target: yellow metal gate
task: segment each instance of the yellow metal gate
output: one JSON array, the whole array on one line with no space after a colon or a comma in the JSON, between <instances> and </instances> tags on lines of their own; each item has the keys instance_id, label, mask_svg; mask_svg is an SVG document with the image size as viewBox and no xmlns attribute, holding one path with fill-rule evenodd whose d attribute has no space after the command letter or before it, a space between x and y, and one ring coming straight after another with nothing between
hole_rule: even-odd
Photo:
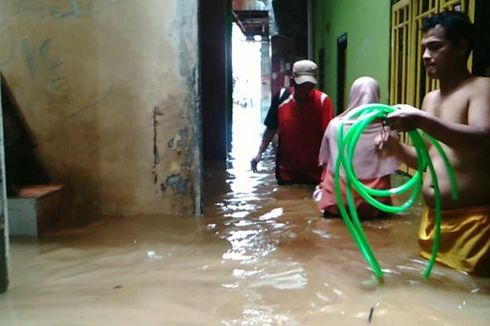
<instances>
[{"instance_id":1,"label":"yellow metal gate","mask_svg":"<svg viewBox=\"0 0 490 326\"><path fill-rule=\"evenodd\" d=\"M391 42L390 98L390 104L403 103L407 103L419 107L424 95L438 86L435 80L431 81L426 77L423 69L421 48L420 43L422 34L420 30L422 19L436 13L449 9L459 10L467 13L472 21L474 17L475 0L400 0L392 5ZM471 56L469 61L469 65L471 62Z\"/></svg>"}]
</instances>

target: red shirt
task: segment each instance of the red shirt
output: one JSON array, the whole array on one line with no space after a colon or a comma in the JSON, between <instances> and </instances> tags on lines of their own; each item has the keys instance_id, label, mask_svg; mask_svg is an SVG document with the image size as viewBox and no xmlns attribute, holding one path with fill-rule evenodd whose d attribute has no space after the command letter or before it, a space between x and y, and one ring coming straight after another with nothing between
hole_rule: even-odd
<instances>
[{"instance_id":1,"label":"red shirt","mask_svg":"<svg viewBox=\"0 0 490 326\"><path fill-rule=\"evenodd\" d=\"M294 98L294 88L291 88L291 95L278 106L277 111L277 125L279 141L276 157L276 177L279 182L318 184L320 181L322 170L318 162L318 156L323 134L329 122L333 117L333 106L329 97L324 93L316 89L313 89L308 100L299 104ZM273 125L267 124L271 119L266 119L266 126L275 129Z\"/></svg>"}]
</instances>

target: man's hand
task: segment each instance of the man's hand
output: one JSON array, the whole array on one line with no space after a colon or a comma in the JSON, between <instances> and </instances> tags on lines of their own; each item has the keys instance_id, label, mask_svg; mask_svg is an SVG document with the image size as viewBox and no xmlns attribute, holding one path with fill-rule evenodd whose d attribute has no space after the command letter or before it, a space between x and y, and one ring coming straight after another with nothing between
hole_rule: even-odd
<instances>
[{"instance_id":1,"label":"man's hand","mask_svg":"<svg viewBox=\"0 0 490 326\"><path fill-rule=\"evenodd\" d=\"M253 158L252 157L251 164L251 168L253 172L258 172L257 167L258 164L261 159L262 154L257 154L257 156Z\"/></svg>"},{"instance_id":2,"label":"man's hand","mask_svg":"<svg viewBox=\"0 0 490 326\"><path fill-rule=\"evenodd\" d=\"M418 128L421 120L427 113L412 106L405 104L399 104L395 106L399 109L389 114L384 120L386 124L395 130L402 131L410 131Z\"/></svg>"}]
</instances>

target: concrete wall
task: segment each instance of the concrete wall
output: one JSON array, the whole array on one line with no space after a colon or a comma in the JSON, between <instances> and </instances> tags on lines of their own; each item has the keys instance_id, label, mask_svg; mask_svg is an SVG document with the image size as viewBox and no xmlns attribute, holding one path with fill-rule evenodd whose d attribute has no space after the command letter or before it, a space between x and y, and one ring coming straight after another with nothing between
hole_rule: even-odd
<instances>
[{"instance_id":1,"label":"concrete wall","mask_svg":"<svg viewBox=\"0 0 490 326\"><path fill-rule=\"evenodd\" d=\"M386 102L388 98L389 80L390 21L390 1L354 0L314 0L314 56L317 61L319 49L324 46L326 59L325 68L326 92L334 99L334 104L338 103L336 96L337 90L336 80L337 62L337 38L346 32L348 37L346 69L345 103L348 103L348 92L353 81L359 76L368 75L377 79L380 85L382 101Z\"/></svg>"},{"instance_id":2,"label":"concrete wall","mask_svg":"<svg viewBox=\"0 0 490 326\"><path fill-rule=\"evenodd\" d=\"M164 213L189 213L200 210L200 182L198 72L198 0L97 0L28 0L24 1L6 0L0 2L0 66L39 145L39 154L54 181L65 184L67 201L67 220L84 220L101 214L122 215Z\"/></svg>"}]
</instances>

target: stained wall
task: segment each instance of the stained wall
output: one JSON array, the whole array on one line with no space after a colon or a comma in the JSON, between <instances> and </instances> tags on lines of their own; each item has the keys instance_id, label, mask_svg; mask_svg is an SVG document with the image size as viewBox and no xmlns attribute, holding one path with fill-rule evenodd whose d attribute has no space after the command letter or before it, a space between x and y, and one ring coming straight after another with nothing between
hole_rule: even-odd
<instances>
[{"instance_id":1,"label":"stained wall","mask_svg":"<svg viewBox=\"0 0 490 326\"><path fill-rule=\"evenodd\" d=\"M199 91L198 46L197 28L198 16L197 0L147 0L143 1L127 0L48 0L26 1L0 0L0 67L14 94L37 144L36 151L54 181L65 185L65 220L70 222L87 220L102 215L124 215L168 213L185 214L200 211Z\"/></svg>"}]
</instances>

